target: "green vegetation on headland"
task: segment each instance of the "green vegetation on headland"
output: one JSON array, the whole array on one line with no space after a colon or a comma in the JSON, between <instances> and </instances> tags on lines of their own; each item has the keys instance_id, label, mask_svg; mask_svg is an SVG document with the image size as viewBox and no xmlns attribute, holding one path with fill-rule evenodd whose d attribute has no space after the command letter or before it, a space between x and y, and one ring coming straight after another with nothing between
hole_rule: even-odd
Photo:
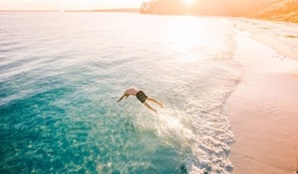
<instances>
[{"instance_id":1,"label":"green vegetation on headland","mask_svg":"<svg viewBox=\"0 0 298 174\"><path fill-rule=\"evenodd\" d=\"M278 2L271 5L269 7L257 14L257 17L265 19L273 20L278 21L285 21L289 22L298 23L298 0L284 0L279 2Z\"/></svg>"},{"instance_id":2,"label":"green vegetation on headland","mask_svg":"<svg viewBox=\"0 0 298 174\"><path fill-rule=\"evenodd\" d=\"M206 15L229 16L247 17L254 18L265 19L278 21L282 21L293 22L298 23L298 0L194 0L190 3L186 3L185 1L181 0L153 0L149 1L143 2L140 8L140 13L147 14L153 14L176 15Z\"/></svg>"}]
</instances>

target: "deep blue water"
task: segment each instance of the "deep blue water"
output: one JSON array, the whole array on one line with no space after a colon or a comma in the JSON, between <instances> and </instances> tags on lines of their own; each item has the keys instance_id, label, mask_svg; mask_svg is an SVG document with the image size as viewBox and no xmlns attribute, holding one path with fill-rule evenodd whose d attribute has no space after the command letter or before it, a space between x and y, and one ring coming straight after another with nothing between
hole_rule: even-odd
<instances>
[{"instance_id":1,"label":"deep blue water","mask_svg":"<svg viewBox=\"0 0 298 174\"><path fill-rule=\"evenodd\" d=\"M156 173L160 174L183 173L229 173L234 169L229 159L229 146L234 140L227 117L226 99L236 86L240 79L238 63L233 58L235 47L233 39L233 24L230 19L207 17L196 17L160 16L123 13L0 13L0 158L0 173L134 173L147 174ZM132 86L142 89L148 95L164 103L165 109L160 109L155 105L151 105L159 110L159 115L154 114L133 97L117 103L117 99L121 96L125 89Z\"/></svg>"}]
</instances>

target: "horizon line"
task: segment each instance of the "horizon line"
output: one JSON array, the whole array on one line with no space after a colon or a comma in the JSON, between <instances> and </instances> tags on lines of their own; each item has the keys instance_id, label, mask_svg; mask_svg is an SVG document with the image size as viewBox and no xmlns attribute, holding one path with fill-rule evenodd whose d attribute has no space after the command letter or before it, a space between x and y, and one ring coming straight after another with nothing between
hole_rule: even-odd
<instances>
[{"instance_id":1,"label":"horizon line","mask_svg":"<svg viewBox=\"0 0 298 174\"><path fill-rule=\"evenodd\" d=\"M56 9L50 10L38 10L40 9L34 10L16 10L18 9L14 10L5 10L0 9L0 12L95 12L104 11L102 12L107 11L135 11L140 9L138 8L132 8L134 7L130 8L129 7L127 8L105 8L99 9L83 10L84 9L80 10L73 10L75 9L65 10Z\"/></svg>"}]
</instances>

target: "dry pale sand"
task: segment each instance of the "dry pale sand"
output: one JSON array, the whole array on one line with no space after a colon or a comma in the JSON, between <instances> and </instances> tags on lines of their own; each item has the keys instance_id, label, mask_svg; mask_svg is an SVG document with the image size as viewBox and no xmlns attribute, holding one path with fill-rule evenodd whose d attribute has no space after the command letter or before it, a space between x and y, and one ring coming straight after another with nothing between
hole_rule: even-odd
<instances>
[{"instance_id":1,"label":"dry pale sand","mask_svg":"<svg viewBox=\"0 0 298 174\"><path fill-rule=\"evenodd\" d=\"M236 40L238 44L238 48L236 52L236 57L243 66L243 76L241 82L228 100L229 114L229 118L236 141L231 146L231 151L230 158L234 167L233 174L295 174L298 169L298 61L291 59L279 54L269 47L239 34Z\"/></svg>"}]
</instances>

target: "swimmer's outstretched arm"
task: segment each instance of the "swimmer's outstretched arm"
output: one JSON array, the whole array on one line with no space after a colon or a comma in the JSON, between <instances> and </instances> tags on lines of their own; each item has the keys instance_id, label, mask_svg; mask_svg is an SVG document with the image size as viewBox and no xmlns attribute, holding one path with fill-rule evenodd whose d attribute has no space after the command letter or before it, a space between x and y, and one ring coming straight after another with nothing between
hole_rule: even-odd
<instances>
[{"instance_id":1,"label":"swimmer's outstretched arm","mask_svg":"<svg viewBox=\"0 0 298 174\"><path fill-rule=\"evenodd\" d=\"M125 93L116 101L119 102L125 97L128 98L129 95Z\"/></svg>"}]
</instances>

